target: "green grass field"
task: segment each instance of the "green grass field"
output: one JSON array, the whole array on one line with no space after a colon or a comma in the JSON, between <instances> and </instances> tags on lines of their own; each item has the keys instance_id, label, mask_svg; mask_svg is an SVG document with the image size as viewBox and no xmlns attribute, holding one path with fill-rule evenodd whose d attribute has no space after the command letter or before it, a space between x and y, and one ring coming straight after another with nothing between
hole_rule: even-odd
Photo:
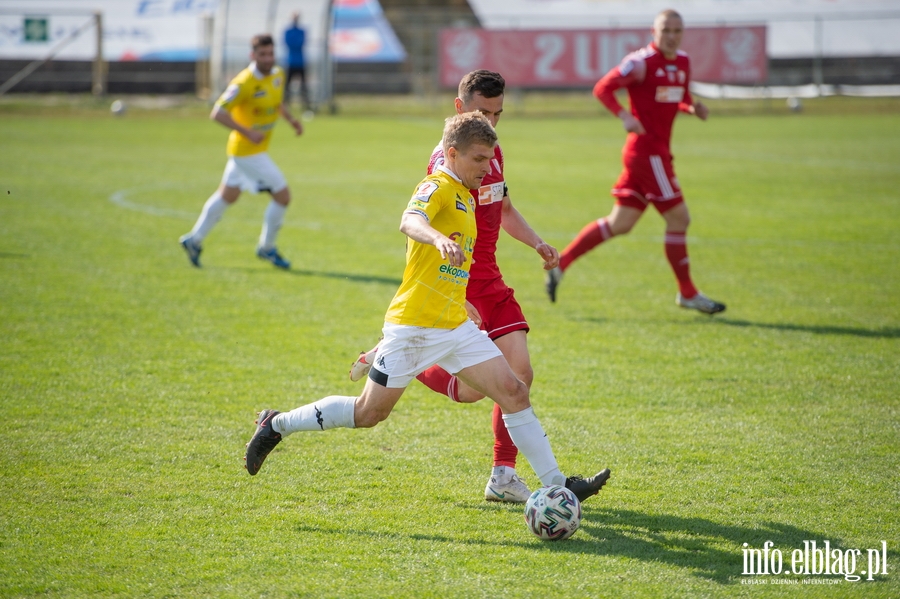
<instances>
[{"instance_id":1,"label":"green grass field","mask_svg":"<svg viewBox=\"0 0 900 599\"><path fill-rule=\"evenodd\" d=\"M205 118L206 106L132 111L115 119L105 107L0 105L0 401L5 421L0 434L0 597L899 597L900 553L900 112L896 101L811 101L802 115L769 108L746 115L723 106L706 124L682 117L675 127L676 167L693 216L689 247L695 281L707 294L728 304L728 312L712 318L675 307L676 287L662 249L662 220L650 211L632 234L599 247L568 270L557 305L547 302L537 254L505 237L498 258L532 325L533 401L564 472L589 475L608 465L613 478L600 495L585 502L582 527L570 541L539 542L525 528L520 507L486 503L481 497L491 463L490 404L457 405L415 383L386 422L372 430L339 430L286 438L253 479L242 468L243 449L260 408L290 409L327 395L359 392L345 375L357 352L373 344L403 269L404 238L397 229L401 212L441 133L443 105L393 114L319 116L298 140L282 124L270 151L287 176L295 196L278 244L295 268L282 273L254 257L265 197L245 195L206 241L201 271L190 267L176 239L189 229L222 173L226 132ZM500 125L511 198L546 240L562 249L585 223L608 213L624 133L587 96L583 115L538 116L528 103L513 104ZM855 572L867 569L867 550L888 547L888 574L852 582L839 575L744 575L744 550L772 542L790 569L792 552L827 540L846 555L862 550ZM523 459L518 470L533 487L537 478Z\"/></svg>"}]
</instances>

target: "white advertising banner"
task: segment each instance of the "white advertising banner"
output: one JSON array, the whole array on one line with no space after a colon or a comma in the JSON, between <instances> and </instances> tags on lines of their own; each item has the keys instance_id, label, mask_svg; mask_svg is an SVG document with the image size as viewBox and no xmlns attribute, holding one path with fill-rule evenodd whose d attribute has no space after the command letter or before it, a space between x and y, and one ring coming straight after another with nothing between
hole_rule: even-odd
<instances>
[{"instance_id":1,"label":"white advertising banner","mask_svg":"<svg viewBox=\"0 0 900 599\"><path fill-rule=\"evenodd\" d=\"M218 0L33 0L19 1L0 0L0 59L35 59L45 57L50 50L90 19L94 11L102 12L104 58L111 61L128 60L196 60L200 46L200 17L205 14L214 14ZM61 59L80 60L93 60L96 49L95 32L89 29L65 47L57 57ZM33 29L45 27L45 36L26 31L26 22Z\"/></svg>"}]
</instances>

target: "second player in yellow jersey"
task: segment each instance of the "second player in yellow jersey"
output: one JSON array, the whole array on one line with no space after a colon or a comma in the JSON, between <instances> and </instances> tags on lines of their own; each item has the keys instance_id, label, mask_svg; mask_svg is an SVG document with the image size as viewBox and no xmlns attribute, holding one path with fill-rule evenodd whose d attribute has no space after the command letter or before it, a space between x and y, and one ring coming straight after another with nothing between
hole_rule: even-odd
<instances>
[{"instance_id":1,"label":"second player in yellow jersey","mask_svg":"<svg viewBox=\"0 0 900 599\"><path fill-rule=\"evenodd\" d=\"M289 109L283 102L285 79L283 71L275 65L274 42L268 34L260 34L251 39L251 64L237 75L213 107L210 118L231 130L227 146L228 161L218 189L210 196L192 230L179 240L190 261L195 267L199 267L203 241L223 215L229 206L236 202L242 191L267 192L273 197L266 209L256 255L282 269L290 269L290 262L283 257L275 246L276 238L284 220L284 215L291 198L287 180L267 152L273 129L280 115L288 121L298 136L303 132L302 124L292 116Z\"/></svg>"},{"instance_id":2,"label":"second player in yellow jersey","mask_svg":"<svg viewBox=\"0 0 900 599\"><path fill-rule=\"evenodd\" d=\"M228 156L246 156L267 151L274 127L281 114L285 81L284 72L275 65L268 74L261 73L255 63L239 73L230 83L228 87L216 103L217 106L229 112L236 123L248 129L264 133L264 138L258 143L254 143L236 130L232 130L228 140L227 149Z\"/></svg>"}]
</instances>

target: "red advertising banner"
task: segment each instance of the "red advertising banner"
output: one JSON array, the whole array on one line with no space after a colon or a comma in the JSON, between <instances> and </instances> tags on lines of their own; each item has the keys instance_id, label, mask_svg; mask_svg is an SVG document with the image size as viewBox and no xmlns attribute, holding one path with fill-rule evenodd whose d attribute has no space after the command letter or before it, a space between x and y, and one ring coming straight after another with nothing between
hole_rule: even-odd
<instances>
[{"instance_id":1,"label":"red advertising banner","mask_svg":"<svg viewBox=\"0 0 900 599\"><path fill-rule=\"evenodd\" d=\"M483 68L501 73L510 87L550 88L590 87L629 53L647 45L651 40L649 29L566 30L514 30L446 29L440 33L440 81L443 86L455 88L463 75L475 69ZM692 80L706 83L757 84L765 82L767 75L766 26L723 26L719 27L696 27L685 31L682 48L691 58Z\"/></svg>"}]
</instances>

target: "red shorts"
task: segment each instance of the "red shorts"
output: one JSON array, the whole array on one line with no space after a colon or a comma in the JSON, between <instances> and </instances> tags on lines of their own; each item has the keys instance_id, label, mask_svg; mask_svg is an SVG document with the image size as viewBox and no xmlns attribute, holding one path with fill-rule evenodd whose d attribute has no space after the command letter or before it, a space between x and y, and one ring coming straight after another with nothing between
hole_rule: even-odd
<instances>
[{"instance_id":1,"label":"red shorts","mask_svg":"<svg viewBox=\"0 0 900 599\"><path fill-rule=\"evenodd\" d=\"M514 296L514 291L505 284L501 278L488 281L470 280L467 291L467 300L475 306L482 319L481 329L485 330L492 340L517 330L530 331L520 306Z\"/></svg>"},{"instance_id":2,"label":"red shorts","mask_svg":"<svg viewBox=\"0 0 900 599\"><path fill-rule=\"evenodd\" d=\"M644 210L651 202L661 214L684 201L680 187L676 178L670 157L655 155L647 156L629 155L624 158L625 165L621 175L611 191L612 195L617 198L617 204Z\"/></svg>"}]
</instances>

